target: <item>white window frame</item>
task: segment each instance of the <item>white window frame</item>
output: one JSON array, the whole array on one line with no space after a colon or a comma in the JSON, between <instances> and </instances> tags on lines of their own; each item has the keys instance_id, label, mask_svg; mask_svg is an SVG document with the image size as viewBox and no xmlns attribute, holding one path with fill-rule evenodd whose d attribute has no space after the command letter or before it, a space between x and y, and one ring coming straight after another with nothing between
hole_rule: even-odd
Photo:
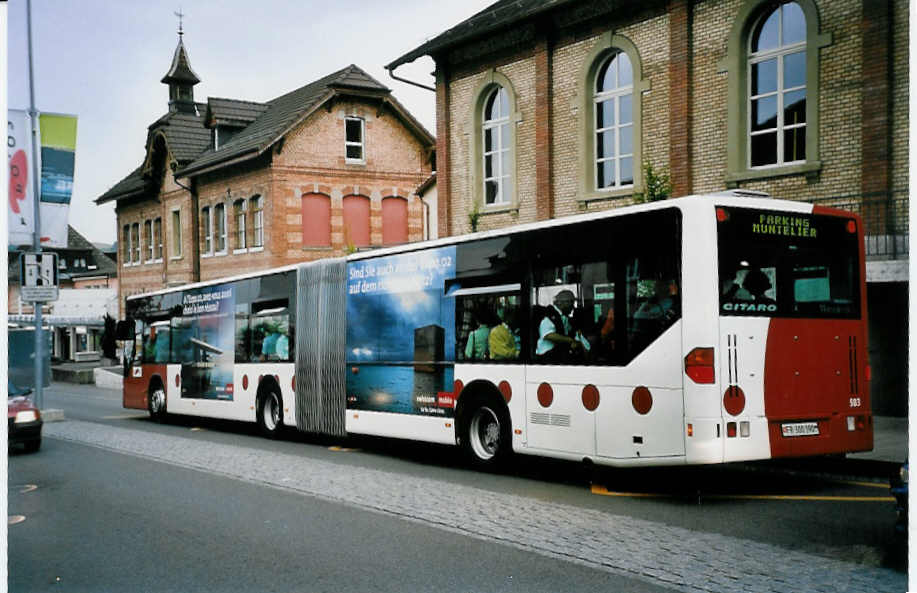
<instances>
[{"instance_id":1,"label":"white window frame","mask_svg":"<svg viewBox=\"0 0 917 593\"><path fill-rule=\"evenodd\" d=\"M783 4L780 4L775 10L765 13L754 25L748 38L747 54L748 58L746 95L747 99L747 165L749 170L761 170L805 163L807 158L790 161L784 161L784 136L787 131L806 127L807 123L784 125L784 98L787 93L802 90L806 90L806 103L810 100L808 93L808 71L803 85L784 88L784 61L787 56L802 52L808 69L807 56L807 39L788 45L783 45ZM776 87L774 91L752 95L752 90L754 65L768 61L773 59L777 60ZM753 102L765 98L776 95L777 100L776 127L753 131ZM752 140L753 136L776 133L776 162L764 165L753 165ZM754 53L752 51L756 31L759 25L771 17L776 12L778 16L777 30L778 36L778 44L775 48Z\"/></svg>"},{"instance_id":2,"label":"white window frame","mask_svg":"<svg viewBox=\"0 0 917 593\"><path fill-rule=\"evenodd\" d=\"M174 260L181 259L183 255L182 234L181 208L173 208L171 211L172 244L171 246L174 253L170 256L170 260Z\"/></svg>"},{"instance_id":3,"label":"white window frame","mask_svg":"<svg viewBox=\"0 0 917 593\"><path fill-rule=\"evenodd\" d=\"M163 228L162 217L157 217L153 219L152 228L154 263L162 263L163 259ZM157 222L158 224L158 237L157 234Z\"/></svg>"},{"instance_id":4,"label":"white window frame","mask_svg":"<svg viewBox=\"0 0 917 593\"><path fill-rule=\"evenodd\" d=\"M348 116L344 118L345 122L345 163L352 164L365 164L365 121L362 117ZM347 140L347 121L357 121L360 125L360 140L357 142ZM348 156L347 149L354 146L360 147L360 158L353 158Z\"/></svg>"},{"instance_id":5,"label":"white window frame","mask_svg":"<svg viewBox=\"0 0 917 593\"><path fill-rule=\"evenodd\" d=\"M214 246L213 235L213 210L211 206L204 206L201 210L201 216L204 226L204 245L202 250L201 257L210 257L214 254L213 250Z\"/></svg>"},{"instance_id":6,"label":"white window frame","mask_svg":"<svg viewBox=\"0 0 917 593\"><path fill-rule=\"evenodd\" d=\"M244 199L239 199L233 202L233 215L236 225L235 234L235 247L232 253L244 253L248 251L247 231L246 224L248 207L247 206L248 200ZM237 205L241 205L241 209L237 210Z\"/></svg>"},{"instance_id":7,"label":"white window frame","mask_svg":"<svg viewBox=\"0 0 917 593\"><path fill-rule=\"evenodd\" d=\"M214 255L225 255L228 253L227 218L226 205L222 201L213 206L213 215L215 223L221 223L221 227L219 230L214 227ZM218 248L217 243L222 241L222 248ZM217 210L219 208L222 214L218 215Z\"/></svg>"},{"instance_id":8,"label":"white window frame","mask_svg":"<svg viewBox=\"0 0 917 593\"><path fill-rule=\"evenodd\" d=\"M619 50L602 61L596 73L592 88L593 92L594 127L593 131L594 143L593 166L593 188L599 192L616 190L633 187L637 172L635 168L639 165L634 161L634 148L637 141L634 122L635 116L634 87L633 83L634 67L628 55L624 51ZM618 86L612 90L599 92L599 78L605 65L622 56L631 64L631 81L629 85L620 86L620 67L615 67L618 78ZM614 131L614 156L599 157L599 133ZM601 164L609 161L615 161L613 184L600 187L598 183L598 171ZM599 111L601 104L609 101L614 101L614 124L599 129ZM620 118L620 108L621 98L631 96L631 120L626 124L622 124ZM621 153L620 131L624 128L631 128L631 152L626 154ZM621 160L629 157L632 163L631 178L630 183L621 183Z\"/></svg>"},{"instance_id":9,"label":"white window frame","mask_svg":"<svg viewBox=\"0 0 917 593\"><path fill-rule=\"evenodd\" d=\"M506 189L506 181L512 181L511 171L503 171L504 153L509 155L510 166L512 166L512 129L510 125L510 118L509 91L498 84L488 92L483 102L481 120L482 124L481 133L481 168L483 182L482 191L482 200L484 208L493 207L504 207L512 202L511 197ZM487 120L487 106L493 95L504 92L504 115L496 119ZM487 203L487 182L495 182L497 186L497 192L493 202ZM489 130L494 130L492 150L487 151L486 137ZM488 177L486 164L488 156L493 159L492 176ZM504 124L509 131L510 138L504 142L503 134Z\"/></svg>"},{"instance_id":10,"label":"white window frame","mask_svg":"<svg viewBox=\"0 0 917 593\"><path fill-rule=\"evenodd\" d=\"M252 245L249 249L249 252L263 251L264 247L264 198L262 194L248 199L253 205L252 210Z\"/></svg>"},{"instance_id":11,"label":"white window frame","mask_svg":"<svg viewBox=\"0 0 917 593\"><path fill-rule=\"evenodd\" d=\"M136 265L141 265L141 257L142 251L140 222L134 222L131 226L131 242L132 250L131 265L138 266Z\"/></svg>"},{"instance_id":12,"label":"white window frame","mask_svg":"<svg viewBox=\"0 0 917 593\"><path fill-rule=\"evenodd\" d=\"M153 263L154 259L154 247L153 226L152 219L146 219L143 223L143 227L142 231L145 236L141 240L146 240L145 249L145 254L144 263Z\"/></svg>"}]
</instances>

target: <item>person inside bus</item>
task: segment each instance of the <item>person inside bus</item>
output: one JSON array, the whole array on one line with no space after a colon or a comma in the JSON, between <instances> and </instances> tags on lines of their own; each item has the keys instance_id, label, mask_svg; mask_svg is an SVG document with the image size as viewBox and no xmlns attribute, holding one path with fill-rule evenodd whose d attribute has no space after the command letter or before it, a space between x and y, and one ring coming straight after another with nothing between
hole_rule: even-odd
<instances>
[{"instance_id":1,"label":"person inside bus","mask_svg":"<svg viewBox=\"0 0 917 593\"><path fill-rule=\"evenodd\" d=\"M654 293L639 307L634 316L635 320L649 320L661 322L666 322L672 320L676 315L676 306L677 284L673 281L656 280L654 284Z\"/></svg>"},{"instance_id":2,"label":"person inside bus","mask_svg":"<svg viewBox=\"0 0 917 593\"><path fill-rule=\"evenodd\" d=\"M579 332L575 332L569 317L573 311L575 299L573 292L569 290L562 290L555 295L552 305L544 309L545 313L539 324L539 336L536 346L536 360L547 363L557 363L566 362L576 356L581 356L583 352L589 349L589 345Z\"/></svg>"},{"instance_id":3,"label":"person inside bus","mask_svg":"<svg viewBox=\"0 0 917 593\"><path fill-rule=\"evenodd\" d=\"M497 313L500 323L492 328L489 333L488 344L491 360L514 360L518 358L520 350L519 338L517 334L510 325L510 323L515 323L515 310L511 305L507 305L498 306Z\"/></svg>"},{"instance_id":4,"label":"person inside bus","mask_svg":"<svg viewBox=\"0 0 917 593\"><path fill-rule=\"evenodd\" d=\"M758 267L753 267L746 275L742 282L742 286L747 292L751 294L753 299L756 303L771 304L777 303L773 298L768 297L765 293L770 290L773 286L768 276Z\"/></svg>"},{"instance_id":5,"label":"person inside bus","mask_svg":"<svg viewBox=\"0 0 917 593\"><path fill-rule=\"evenodd\" d=\"M465 349L465 360L486 360L488 353L488 341L490 330L488 320L489 315L483 306L478 306L473 313L473 326L476 328L470 332Z\"/></svg>"}]
</instances>

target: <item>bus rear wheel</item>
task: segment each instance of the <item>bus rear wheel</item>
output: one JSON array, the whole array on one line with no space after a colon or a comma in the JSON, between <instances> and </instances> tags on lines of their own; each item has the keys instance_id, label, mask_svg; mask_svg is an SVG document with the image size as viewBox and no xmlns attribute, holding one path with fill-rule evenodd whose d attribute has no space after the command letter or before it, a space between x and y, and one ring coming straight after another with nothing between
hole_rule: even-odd
<instances>
[{"instance_id":1,"label":"bus rear wheel","mask_svg":"<svg viewBox=\"0 0 917 593\"><path fill-rule=\"evenodd\" d=\"M482 467L495 467L503 461L509 453L508 422L501 410L487 401L481 401L472 406L467 420L464 424L464 431L462 443L469 458L475 465Z\"/></svg>"},{"instance_id":2,"label":"bus rear wheel","mask_svg":"<svg viewBox=\"0 0 917 593\"><path fill-rule=\"evenodd\" d=\"M149 395L149 411L151 418L158 422L162 422L165 418L166 414L166 395L162 385L156 385Z\"/></svg>"},{"instance_id":3,"label":"bus rear wheel","mask_svg":"<svg viewBox=\"0 0 917 593\"><path fill-rule=\"evenodd\" d=\"M279 434L283 425L282 414L282 403L281 396L273 389L269 389L259 400L257 418L258 424L262 434L270 438L276 438Z\"/></svg>"}]
</instances>

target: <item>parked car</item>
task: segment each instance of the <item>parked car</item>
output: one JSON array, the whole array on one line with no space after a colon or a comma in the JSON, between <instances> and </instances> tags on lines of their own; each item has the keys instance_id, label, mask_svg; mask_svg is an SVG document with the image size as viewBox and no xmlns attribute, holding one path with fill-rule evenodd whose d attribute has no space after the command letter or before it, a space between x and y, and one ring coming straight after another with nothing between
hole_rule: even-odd
<instances>
[{"instance_id":1,"label":"parked car","mask_svg":"<svg viewBox=\"0 0 917 593\"><path fill-rule=\"evenodd\" d=\"M895 527L896 531L903 533L907 533L908 527L908 463L906 460L902 465L897 475L893 475L890 480L891 493L893 494L896 500L897 521Z\"/></svg>"},{"instance_id":2,"label":"parked car","mask_svg":"<svg viewBox=\"0 0 917 593\"><path fill-rule=\"evenodd\" d=\"M31 396L32 390L18 387L8 380L8 446L22 444L27 452L33 452L39 450L41 443L41 432L43 422L39 411L32 401Z\"/></svg>"}]
</instances>

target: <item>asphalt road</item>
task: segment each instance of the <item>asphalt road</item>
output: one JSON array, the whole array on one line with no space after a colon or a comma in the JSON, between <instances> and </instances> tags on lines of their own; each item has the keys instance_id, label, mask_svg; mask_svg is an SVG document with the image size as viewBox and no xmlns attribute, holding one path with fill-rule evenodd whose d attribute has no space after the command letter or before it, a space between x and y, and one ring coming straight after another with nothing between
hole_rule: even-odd
<instances>
[{"instance_id":1,"label":"asphalt road","mask_svg":"<svg viewBox=\"0 0 917 593\"><path fill-rule=\"evenodd\" d=\"M65 591L317 591L342 592L389 591L536 591L605 590L661 592L667 589L628 577L435 528L419 523L278 489L49 438L38 455L14 454L9 463L9 514L24 516L26 520L9 526L9 591L14 592Z\"/></svg>"},{"instance_id":2,"label":"asphalt road","mask_svg":"<svg viewBox=\"0 0 917 593\"><path fill-rule=\"evenodd\" d=\"M812 558L839 560L852 567L890 569L899 573L905 569L905 543L893 536L894 511L886 485L842 482L783 473L752 465L723 467L587 472L575 464L520 456L511 470L496 475L469 470L453 448L377 439L322 440L292 432L279 442L259 438L253 426L175 416L166 424L153 423L142 412L120 409L120 393L87 386L56 384L45 392L46 407L64 408L67 417L155 438L176 439L200 448L243 447L235 450L273 456L282 455L306 464L330 464L344 472L386 472L407 483L413 480L433 480L442 491L469 487L504 498L550 502L584 515L597 512L610 517L622 517L666 527L662 537L674 537L671 530L740 539L740 544L776 546L788 554L811 554ZM437 590L502 590L493 580L476 589L470 581L456 581L456 589L444 585ZM653 543L640 540L635 543L637 553L658 553ZM666 584L645 576L620 590L635 590L646 583ZM233 500L231 495L214 494L193 499L200 500ZM139 464L133 456L122 467L125 477ZM14 456L11 460L11 485L14 471L28 456ZM353 507L325 513L327 517L354 514ZM588 579L561 588L573 591L590 585ZM207 517L206 508L193 504L186 510ZM453 579L465 572L453 573L447 567L436 574ZM49 444L65 444L49 438L39 455L43 457ZM238 533L239 525L227 525L226 534ZM244 488L265 488L251 479ZM415 586L398 590L423 590L423 585L414 580ZM179 470L171 465L164 466L163 475ZM11 525L11 576L13 572L13 533ZM472 539L474 549L482 547L481 539ZM483 532L484 540L502 537ZM179 484L189 482L188 477L175 477ZM536 539L530 545L539 550L540 544ZM221 476L233 485L241 482ZM420 554L420 566L429 564ZM11 515L15 493L11 489ZM285 496L303 497L284 491ZM550 555L554 548L543 546ZM202 472L182 469L196 475ZM500 545L491 541L485 547ZM378 551L368 553L376 559ZM83 487L91 489L92 480Z\"/></svg>"}]
</instances>

